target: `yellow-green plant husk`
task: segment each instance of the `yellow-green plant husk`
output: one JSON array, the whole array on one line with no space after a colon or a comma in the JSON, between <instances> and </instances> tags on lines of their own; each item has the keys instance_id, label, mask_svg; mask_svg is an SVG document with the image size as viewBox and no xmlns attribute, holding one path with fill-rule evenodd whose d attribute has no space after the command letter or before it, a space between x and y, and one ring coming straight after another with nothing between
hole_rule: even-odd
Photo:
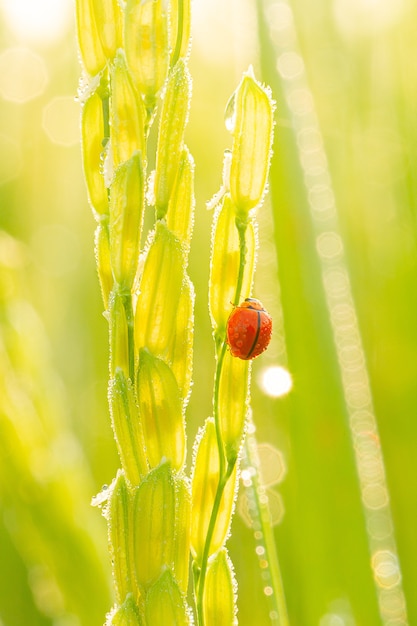
<instances>
[{"instance_id":1,"label":"yellow-green plant husk","mask_svg":"<svg viewBox=\"0 0 417 626\"><path fill-rule=\"evenodd\" d=\"M177 381L171 369L163 360L156 357L143 348L139 354L139 362L137 386L140 419L142 423L147 457L152 468L160 464L163 459L167 459L175 470L181 469L185 460L186 448L185 429L181 397Z\"/></svg>"},{"instance_id":2,"label":"yellow-green plant husk","mask_svg":"<svg viewBox=\"0 0 417 626\"><path fill-rule=\"evenodd\" d=\"M219 482L220 472L219 452L218 448L214 420L211 418L207 418L203 431L199 435L199 440L195 455L192 482L192 513L191 548L194 560L201 564L213 507ZM236 464L232 474L224 489L212 538L208 552L209 556L216 553L222 546L228 536L235 497L237 466Z\"/></svg>"},{"instance_id":3,"label":"yellow-green plant husk","mask_svg":"<svg viewBox=\"0 0 417 626\"><path fill-rule=\"evenodd\" d=\"M237 617L236 596L237 586L232 565L226 549L222 549L209 562L204 592L204 621L207 626L214 624L217 626L232 626L237 625Z\"/></svg>"},{"instance_id":4,"label":"yellow-green plant husk","mask_svg":"<svg viewBox=\"0 0 417 626\"><path fill-rule=\"evenodd\" d=\"M168 570L163 573L159 579L150 589L147 595L145 606L145 613L147 624L153 625L191 626L192 622L190 618L190 613L184 598L177 584L170 571Z\"/></svg>"}]
</instances>

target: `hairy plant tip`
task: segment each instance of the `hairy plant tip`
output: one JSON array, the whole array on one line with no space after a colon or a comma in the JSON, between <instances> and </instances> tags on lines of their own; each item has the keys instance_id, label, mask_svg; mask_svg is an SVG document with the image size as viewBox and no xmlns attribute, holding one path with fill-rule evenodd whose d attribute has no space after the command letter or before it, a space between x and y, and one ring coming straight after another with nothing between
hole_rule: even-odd
<instances>
[{"instance_id":1,"label":"hairy plant tip","mask_svg":"<svg viewBox=\"0 0 417 626\"><path fill-rule=\"evenodd\" d=\"M241 262L241 249L242 245L236 225L236 211L228 193L223 198L222 204L217 208L213 222L209 287L209 310L215 335L224 338L227 321L235 301L236 292ZM253 223L250 219L245 230L244 235L245 257L246 262L244 267L240 298L248 298L251 292L256 255L256 237Z\"/></svg>"},{"instance_id":2,"label":"hairy plant tip","mask_svg":"<svg viewBox=\"0 0 417 626\"><path fill-rule=\"evenodd\" d=\"M165 457L169 461L174 469L180 470L185 462L186 448L185 426L181 396L177 381L170 367L161 359L154 356L147 350L141 349L139 355L139 364L137 380L137 388L140 418L143 427L144 439L150 466L157 467Z\"/></svg>"},{"instance_id":3,"label":"hairy plant tip","mask_svg":"<svg viewBox=\"0 0 417 626\"><path fill-rule=\"evenodd\" d=\"M135 585L133 561L133 497L128 487L123 471L118 471L116 478L113 483L111 493L108 504L108 536L112 567L113 578L116 595L116 600L119 605L123 603L127 595L133 593L135 589Z\"/></svg>"},{"instance_id":4,"label":"hairy plant tip","mask_svg":"<svg viewBox=\"0 0 417 626\"><path fill-rule=\"evenodd\" d=\"M198 436L198 442L195 453L192 480L192 511L191 550L195 561L201 565L213 508L219 483L220 471L219 452L217 442L215 425L213 418L208 418L203 429ZM237 463L225 486L223 491L211 541L208 552L209 556L215 554L222 546L226 540L229 532L236 494Z\"/></svg>"},{"instance_id":5,"label":"hairy plant tip","mask_svg":"<svg viewBox=\"0 0 417 626\"><path fill-rule=\"evenodd\" d=\"M143 95L147 109L150 115L155 107L156 97L164 84L168 73L170 51L168 27L168 0L127 0L125 9L124 32L124 38L127 63L137 90Z\"/></svg>"},{"instance_id":6,"label":"hairy plant tip","mask_svg":"<svg viewBox=\"0 0 417 626\"><path fill-rule=\"evenodd\" d=\"M179 60L170 72L163 101L160 121L159 125L158 144L156 159L155 183L155 201L157 218L162 220L168 209L168 204L181 164L184 141L184 133L188 118L189 106L191 94L191 79L187 68L183 60Z\"/></svg>"},{"instance_id":7,"label":"hairy plant tip","mask_svg":"<svg viewBox=\"0 0 417 626\"><path fill-rule=\"evenodd\" d=\"M248 72L244 75L237 89L230 100L226 110L226 126L233 136L232 155L230 174L230 193L238 215L243 220L247 219L248 212L258 206L261 202L266 189L272 146L274 122L274 103L271 96L270 90L264 87L254 78L253 71L250 67Z\"/></svg>"},{"instance_id":8,"label":"hairy plant tip","mask_svg":"<svg viewBox=\"0 0 417 626\"><path fill-rule=\"evenodd\" d=\"M187 626L192 626L192 621L190 611L186 603L184 595L181 592L171 572L167 569L160 577L158 581L151 587L147 595L145 603L145 613L147 624L151 625L156 624L164 625Z\"/></svg>"},{"instance_id":9,"label":"hairy plant tip","mask_svg":"<svg viewBox=\"0 0 417 626\"><path fill-rule=\"evenodd\" d=\"M145 133L146 111L142 100L138 95L135 89L129 72L127 68L124 52L119 49L112 67L111 76L110 121L110 133L113 161L113 167L117 168L121 163L130 159L135 152L140 152L144 157L146 153L146 140Z\"/></svg>"},{"instance_id":10,"label":"hairy plant tip","mask_svg":"<svg viewBox=\"0 0 417 626\"><path fill-rule=\"evenodd\" d=\"M139 254L140 238L142 227L144 208L144 178L142 156L141 152L136 152L131 158L120 166L116 172L110 191L110 214L109 229L111 262L113 274L115 281L123 290L130 291L136 274Z\"/></svg>"},{"instance_id":11,"label":"hairy plant tip","mask_svg":"<svg viewBox=\"0 0 417 626\"><path fill-rule=\"evenodd\" d=\"M76 0L76 18L79 48L82 64L89 75L94 76L106 66L108 60L113 58L117 49L122 43L122 13L121 8L117 0Z\"/></svg>"},{"instance_id":12,"label":"hairy plant tip","mask_svg":"<svg viewBox=\"0 0 417 626\"><path fill-rule=\"evenodd\" d=\"M237 608L236 604L237 596L237 586L232 563L225 548L223 548L209 561L203 599L204 613L204 623L208 625L225 626L237 626Z\"/></svg>"},{"instance_id":13,"label":"hairy plant tip","mask_svg":"<svg viewBox=\"0 0 417 626\"><path fill-rule=\"evenodd\" d=\"M146 626L132 595L129 594L121 606L116 607L108 616L105 626Z\"/></svg>"}]
</instances>

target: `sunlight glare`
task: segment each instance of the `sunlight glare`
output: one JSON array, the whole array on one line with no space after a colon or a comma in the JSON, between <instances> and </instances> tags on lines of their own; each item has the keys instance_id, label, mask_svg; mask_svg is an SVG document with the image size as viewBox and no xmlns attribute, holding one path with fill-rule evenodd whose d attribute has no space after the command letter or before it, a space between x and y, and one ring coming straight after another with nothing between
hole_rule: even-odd
<instances>
[{"instance_id":1,"label":"sunlight glare","mask_svg":"<svg viewBox=\"0 0 417 626\"><path fill-rule=\"evenodd\" d=\"M72 13L72 5L71 0L3 0L1 4L5 20L8 26L15 36L24 41L35 42L46 44L51 43L61 38L69 26Z\"/></svg>"},{"instance_id":2,"label":"sunlight glare","mask_svg":"<svg viewBox=\"0 0 417 626\"><path fill-rule=\"evenodd\" d=\"M272 397L280 397L285 395L292 389L293 383L291 375L284 367L277 366L266 367L261 373L260 378L260 386L266 394Z\"/></svg>"}]
</instances>

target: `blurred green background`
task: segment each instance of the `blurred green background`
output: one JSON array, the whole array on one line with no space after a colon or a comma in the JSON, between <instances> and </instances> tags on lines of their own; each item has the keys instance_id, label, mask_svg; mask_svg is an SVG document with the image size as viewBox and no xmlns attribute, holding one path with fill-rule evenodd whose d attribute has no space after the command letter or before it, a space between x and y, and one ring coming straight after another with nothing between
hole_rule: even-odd
<instances>
[{"instance_id":1,"label":"blurred green background","mask_svg":"<svg viewBox=\"0 0 417 626\"><path fill-rule=\"evenodd\" d=\"M223 150L231 145L223 120L224 109L243 72L252 62L256 75L271 86L277 103L276 134L269 198L258 214L260 247L255 293L274 315L274 335L270 350L253 364L253 411L261 450L268 485L291 626L401 626L417 624L417 259L416 238L417 180L417 4L411 0L294 0L289 4L279 1L195 0L191 68L195 84L187 140L196 162L197 206L190 273L196 288L195 383L188 411L190 449L196 432L211 409L214 356L207 306L211 214L204 205L220 187ZM89 502L105 483L110 483L118 466L106 405L107 337L93 255L93 223L82 178L79 141L79 104L75 101L79 72L71 0L2 0L0 20L0 625L99 626L112 602L105 522ZM268 581L240 500L229 545L239 584L239 623L243 626L274 623L264 588Z\"/></svg>"}]
</instances>

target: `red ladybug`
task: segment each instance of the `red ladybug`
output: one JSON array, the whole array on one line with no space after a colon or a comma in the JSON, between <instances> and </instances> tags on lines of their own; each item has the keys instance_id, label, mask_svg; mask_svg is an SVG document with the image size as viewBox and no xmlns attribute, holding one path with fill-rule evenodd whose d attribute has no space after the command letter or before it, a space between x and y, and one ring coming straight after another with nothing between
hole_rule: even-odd
<instances>
[{"instance_id":1,"label":"red ladybug","mask_svg":"<svg viewBox=\"0 0 417 626\"><path fill-rule=\"evenodd\" d=\"M235 307L228 319L227 326L227 342L233 356L246 360L254 359L266 349L271 339L272 327L272 319L259 300L252 298L247 298L240 305Z\"/></svg>"}]
</instances>

